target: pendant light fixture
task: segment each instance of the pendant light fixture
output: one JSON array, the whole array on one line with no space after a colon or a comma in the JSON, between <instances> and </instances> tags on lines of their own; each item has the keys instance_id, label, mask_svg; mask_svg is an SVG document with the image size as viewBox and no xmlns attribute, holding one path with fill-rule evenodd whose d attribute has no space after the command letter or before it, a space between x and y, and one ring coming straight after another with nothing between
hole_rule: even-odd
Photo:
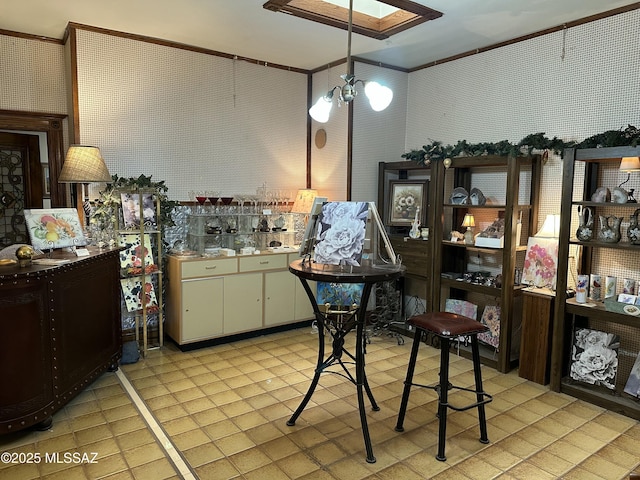
<instances>
[{"instance_id":1,"label":"pendant light fixture","mask_svg":"<svg viewBox=\"0 0 640 480\"><path fill-rule=\"evenodd\" d=\"M348 35L347 60L347 73L340 76L346 83L341 86L336 86L331 89L314 104L309 110L310 116L315 120L321 123L327 123L333 103L333 99L335 90L339 91L338 103L349 103L354 100L357 94L356 86L359 82L363 85L365 94L369 100L371 107L374 111L381 111L387 108L391 102L393 97L393 93L391 89L374 81L367 81L356 78L352 71L351 52L351 43L353 20L352 22L353 10L353 0L349 1Z\"/></svg>"}]
</instances>

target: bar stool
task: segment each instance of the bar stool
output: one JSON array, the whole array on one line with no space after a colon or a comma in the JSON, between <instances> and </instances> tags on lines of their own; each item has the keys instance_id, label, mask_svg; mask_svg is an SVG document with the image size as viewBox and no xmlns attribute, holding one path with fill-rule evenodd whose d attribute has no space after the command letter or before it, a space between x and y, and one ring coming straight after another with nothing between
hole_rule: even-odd
<instances>
[{"instance_id":1,"label":"bar stool","mask_svg":"<svg viewBox=\"0 0 640 480\"><path fill-rule=\"evenodd\" d=\"M408 320L408 324L416 329L411 351L397 423L395 430L399 432L404 431L403 424L408 402L411 387L416 386L432 389L438 393L438 405L439 431L437 460L446 461L445 452L447 410L462 411L477 407L478 411L481 443L489 443L487 432L485 409L484 405L492 401L492 396L483 391L480 359L477 334L489 330L486 326L470 318L452 313L444 312L432 312L414 316ZM419 346L423 335L428 332L436 335L441 341L441 353L439 383L431 386L413 383L413 378ZM460 336L469 336L471 340L472 354L476 390L452 385L449 381L449 350L451 340L455 341ZM452 389L462 390L476 394L476 402L460 407L449 404L448 399L448 392Z\"/></svg>"}]
</instances>

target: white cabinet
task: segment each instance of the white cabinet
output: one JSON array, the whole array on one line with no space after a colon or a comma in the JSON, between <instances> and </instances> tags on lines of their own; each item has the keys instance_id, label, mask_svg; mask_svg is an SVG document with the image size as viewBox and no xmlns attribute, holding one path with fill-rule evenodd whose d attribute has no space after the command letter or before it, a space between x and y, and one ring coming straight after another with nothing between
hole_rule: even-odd
<instances>
[{"instance_id":1,"label":"white cabinet","mask_svg":"<svg viewBox=\"0 0 640 480\"><path fill-rule=\"evenodd\" d=\"M192 342L223 334L223 309L224 277L215 277L213 278L189 279L183 281L181 286L182 300L182 316L181 331L177 332L180 339L186 342Z\"/></svg>"},{"instance_id":2,"label":"white cabinet","mask_svg":"<svg viewBox=\"0 0 640 480\"><path fill-rule=\"evenodd\" d=\"M248 274L230 275L224 278L224 334L226 335L260 329L263 323L262 314L262 287L263 277L262 273L252 273Z\"/></svg>"},{"instance_id":3,"label":"white cabinet","mask_svg":"<svg viewBox=\"0 0 640 480\"><path fill-rule=\"evenodd\" d=\"M288 264L299 257L297 253L265 253L265 254L215 258L168 256L167 268L168 284L166 330L169 336L180 346L232 335L248 333L274 327L278 328L313 319L313 309L306 293L300 282L288 269ZM315 282L309 282L311 288L315 292Z\"/></svg>"}]
</instances>

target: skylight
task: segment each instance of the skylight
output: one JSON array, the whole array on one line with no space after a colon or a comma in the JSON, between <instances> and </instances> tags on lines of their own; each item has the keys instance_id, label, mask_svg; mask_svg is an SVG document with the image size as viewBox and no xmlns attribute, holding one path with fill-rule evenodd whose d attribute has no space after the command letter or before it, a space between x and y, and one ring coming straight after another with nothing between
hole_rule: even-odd
<instances>
[{"instance_id":1,"label":"skylight","mask_svg":"<svg viewBox=\"0 0 640 480\"><path fill-rule=\"evenodd\" d=\"M353 25L352 32L378 39L385 39L397 33L430 20L442 17L442 13L419 4L408 0L386 0L382 1L368 0L354 0ZM348 11L349 0L269 0L262 7L275 12L288 13L295 16L346 30L348 26L349 9Z\"/></svg>"}]
</instances>

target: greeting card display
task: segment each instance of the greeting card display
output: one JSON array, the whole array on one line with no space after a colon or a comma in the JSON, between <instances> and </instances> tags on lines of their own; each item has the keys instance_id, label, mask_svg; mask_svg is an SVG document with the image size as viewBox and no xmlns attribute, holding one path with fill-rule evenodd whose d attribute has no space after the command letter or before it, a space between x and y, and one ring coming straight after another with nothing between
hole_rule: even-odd
<instances>
[{"instance_id":1,"label":"greeting card display","mask_svg":"<svg viewBox=\"0 0 640 480\"><path fill-rule=\"evenodd\" d=\"M151 307L157 307L158 305L153 284L151 281L146 281L143 286L141 278L136 277L121 279L121 285L126 306L128 312L134 312L143 309L143 300L145 303L148 310Z\"/></svg>"},{"instance_id":2,"label":"greeting card display","mask_svg":"<svg viewBox=\"0 0 640 480\"><path fill-rule=\"evenodd\" d=\"M120 246L125 247L119 254L120 255L121 269L130 275L142 274L142 266L144 262L144 273L149 273L156 272L158 268L154 261L150 237L147 233L144 236L144 245L142 245L139 234L120 235Z\"/></svg>"},{"instance_id":3,"label":"greeting card display","mask_svg":"<svg viewBox=\"0 0 640 480\"><path fill-rule=\"evenodd\" d=\"M155 211L155 202L152 194L121 193L121 199L124 227L126 229L139 228L141 220L140 213L140 199L142 196L142 211L144 226L148 229L155 229L157 226Z\"/></svg>"},{"instance_id":4,"label":"greeting card display","mask_svg":"<svg viewBox=\"0 0 640 480\"><path fill-rule=\"evenodd\" d=\"M571 357L570 377L575 380L594 385L603 386L609 389L615 389L615 380L617 373L618 363L619 335L583 328L575 331Z\"/></svg>"},{"instance_id":5,"label":"greeting card display","mask_svg":"<svg viewBox=\"0 0 640 480\"><path fill-rule=\"evenodd\" d=\"M80 222L77 210L73 208L58 208L54 209L25 209L24 214L32 245L36 249L41 250L77 246L83 246L87 244Z\"/></svg>"},{"instance_id":6,"label":"greeting card display","mask_svg":"<svg viewBox=\"0 0 640 480\"><path fill-rule=\"evenodd\" d=\"M363 252L369 204L365 202L328 202L323 205L320 215L315 248L315 261L319 264L360 266Z\"/></svg>"}]
</instances>

